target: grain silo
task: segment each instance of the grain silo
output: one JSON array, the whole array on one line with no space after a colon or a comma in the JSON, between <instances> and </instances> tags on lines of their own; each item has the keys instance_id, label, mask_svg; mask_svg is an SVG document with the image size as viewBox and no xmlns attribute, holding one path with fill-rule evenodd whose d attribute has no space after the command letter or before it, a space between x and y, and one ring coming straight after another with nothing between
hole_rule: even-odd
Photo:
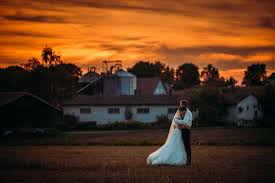
<instances>
[{"instance_id":1,"label":"grain silo","mask_svg":"<svg viewBox=\"0 0 275 183\"><path fill-rule=\"evenodd\" d=\"M136 76L130 73L123 70L120 70L118 71L114 74L120 78L120 85L121 91L121 95L134 95L136 88Z\"/></svg>"}]
</instances>

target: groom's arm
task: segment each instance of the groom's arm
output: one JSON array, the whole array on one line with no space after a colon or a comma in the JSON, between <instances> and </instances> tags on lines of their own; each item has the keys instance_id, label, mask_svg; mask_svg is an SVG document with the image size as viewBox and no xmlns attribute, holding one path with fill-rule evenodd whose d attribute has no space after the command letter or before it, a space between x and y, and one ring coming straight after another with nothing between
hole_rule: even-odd
<instances>
[{"instance_id":1,"label":"groom's arm","mask_svg":"<svg viewBox=\"0 0 275 183\"><path fill-rule=\"evenodd\" d=\"M180 128L191 128L192 124L192 114L193 113L189 112L185 114L183 119L182 120L178 118L175 118L175 123L177 123Z\"/></svg>"},{"instance_id":2,"label":"groom's arm","mask_svg":"<svg viewBox=\"0 0 275 183\"><path fill-rule=\"evenodd\" d=\"M187 121L182 120L180 116L176 114L174 118L175 125L174 128L178 128L181 129L185 128L189 128L189 127L186 122Z\"/></svg>"}]
</instances>

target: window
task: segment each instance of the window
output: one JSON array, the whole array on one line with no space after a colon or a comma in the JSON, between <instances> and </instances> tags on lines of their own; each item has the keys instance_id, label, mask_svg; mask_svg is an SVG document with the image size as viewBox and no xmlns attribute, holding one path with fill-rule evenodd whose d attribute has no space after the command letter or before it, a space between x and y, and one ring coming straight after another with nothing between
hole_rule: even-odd
<instances>
[{"instance_id":1,"label":"window","mask_svg":"<svg viewBox=\"0 0 275 183\"><path fill-rule=\"evenodd\" d=\"M91 108L80 108L80 113L83 114L87 114L91 113Z\"/></svg>"},{"instance_id":2,"label":"window","mask_svg":"<svg viewBox=\"0 0 275 183\"><path fill-rule=\"evenodd\" d=\"M255 111L254 114L255 114L255 118L258 118L258 111Z\"/></svg>"},{"instance_id":3,"label":"window","mask_svg":"<svg viewBox=\"0 0 275 183\"><path fill-rule=\"evenodd\" d=\"M168 108L168 112L169 114L172 113L176 113L177 109L178 108Z\"/></svg>"},{"instance_id":4,"label":"window","mask_svg":"<svg viewBox=\"0 0 275 183\"><path fill-rule=\"evenodd\" d=\"M108 108L108 113L112 114L116 113L120 113L120 108Z\"/></svg>"},{"instance_id":5,"label":"window","mask_svg":"<svg viewBox=\"0 0 275 183\"><path fill-rule=\"evenodd\" d=\"M239 114L242 113L243 109L244 108L240 107L239 106L238 111Z\"/></svg>"},{"instance_id":6,"label":"window","mask_svg":"<svg viewBox=\"0 0 275 183\"><path fill-rule=\"evenodd\" d=\"M149 113L150 112L149 108L138 108L137 111L137 113Z\"/></svg>"}]
</instances>

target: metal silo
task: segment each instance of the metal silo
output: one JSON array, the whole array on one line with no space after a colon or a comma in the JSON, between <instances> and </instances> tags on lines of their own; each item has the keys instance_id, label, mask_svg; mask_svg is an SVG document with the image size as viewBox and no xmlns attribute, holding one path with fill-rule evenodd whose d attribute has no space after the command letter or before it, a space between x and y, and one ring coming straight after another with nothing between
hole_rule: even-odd
<instances>
[{"instance_id":1,"label":"metal silo","mask_svg":"<svg viewBox=\"0 0 275 183\"><path fill-rule=\"evenodd\" d=\"M130 73L123 70L120 70L115 73L116 76L120 77L121 85L120 84L121 90L121 95L134 95L134 93L136 89L136 76Z\"/></svg>"}]
</instances>

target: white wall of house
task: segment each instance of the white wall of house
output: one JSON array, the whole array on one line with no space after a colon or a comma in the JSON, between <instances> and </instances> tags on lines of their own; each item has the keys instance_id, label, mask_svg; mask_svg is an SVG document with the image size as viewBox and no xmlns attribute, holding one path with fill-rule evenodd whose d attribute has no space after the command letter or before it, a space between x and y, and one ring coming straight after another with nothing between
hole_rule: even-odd
<instances>
[{"instance_id":1,"label":"white wall of house","mask_svg":"<svg viewBox=\"0 0 275 183\"><path fill-rule=\"evenodd\" d=\"M254 121L257 119L262 118L262 111L258 100L255 96L251 95L248 96L235 105L228 108L228 115L223 119L226 120L228 122L235 123L239 126L247 126L253 125L253 121Z\"/></svg>"},{"instance_id":2,"label":"white wall of house","mask_svg":"<svg viewBox=\"0 0 275 183\"><path fill-rule=\"evenodd\" d=\"M138 121L147 122L145 123L151 122L155 122L157 120L157 116L163 115L167 116L168 114L168 106L133 106L132 108L133 118L131 119ZM140 108L149 108L149 113L138 113L138 109L142 109Z\"/></svg>"},{"instance_id":3,"label":"white wall of house","mask_svg":"<svg viewBox=\"0 0 275 183\"><path fill-rule=\"evenodd\" d=\"M126 106L63 106L64 115L65 114L70 114L74 115L78 117L80 122L97 122L97 124L104 124L119 121L126 121L125 116ZM155 122L156 120L158 115L164 115L168 117L169 119L173 119L174 113L168 113L168 109L171 108L175 108L178 106L160 106L162 105L157 106L153 105L155 106L131 106L130 109L133 115L132 114L132 119L135 120L147 123ZM109 108L119 108L119 113L109 113ZM86 108L90 108L90 113L80 113L81 108L82 109L88 109ZM148 109L149 107L149 113L139 113L138 110L141 109Z\"/></svg>"},{"instance_id":4,"label":"white wall of house","mask_svg":"<svg viewBox=\"0 0 275 183\"><path fill-rule=\"evenodd\" d=\"M262 115L258 101L256 97L252 95L249 95L249 96L240 101L237 105L237 117L238 119L249 120L253 120L261 117ZM240 112L240 108L244 109Z\"/></svg>"}]
</instances>

